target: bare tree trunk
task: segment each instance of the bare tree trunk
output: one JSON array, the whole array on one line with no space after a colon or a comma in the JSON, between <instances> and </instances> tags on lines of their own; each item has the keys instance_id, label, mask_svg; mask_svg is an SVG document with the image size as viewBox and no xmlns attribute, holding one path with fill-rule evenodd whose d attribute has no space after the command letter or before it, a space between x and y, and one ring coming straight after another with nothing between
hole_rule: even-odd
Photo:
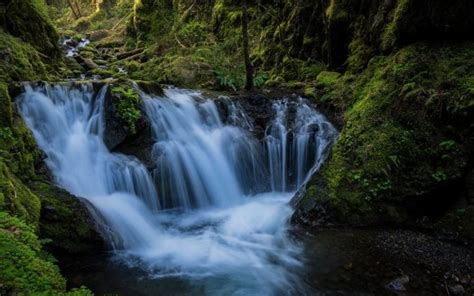
<instances>
[{"instance_id":1,"label":"bare tree trunk","mask_svg":"<svg viewBox=\"0 0 474 296\"><path fill-rule=\"evenodd\" d=\"M244 57L246 73L246 78L245 89L250 90L253 88L253 71L249 55L249 51L248 30L248 17L247 4L247 0L243 0L242 15L242 21L241 19L242 26L243 48Z\"/></svg>"}]
</instances>

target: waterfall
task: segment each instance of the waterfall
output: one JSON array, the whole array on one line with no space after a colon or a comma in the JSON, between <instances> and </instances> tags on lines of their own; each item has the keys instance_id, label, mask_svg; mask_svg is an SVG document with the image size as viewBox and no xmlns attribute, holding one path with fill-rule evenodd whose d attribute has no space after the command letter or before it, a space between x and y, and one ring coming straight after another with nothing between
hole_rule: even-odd
<instances>
[{"instance_id":1,"label":"waterfall","mask_svg":"<svg viewBox=\"0 0 474 296\"><path fill-rule=\"evenodd\" d=\"M323 161L336 135L334 128L318 113L302 101L294 102L283 100L274 103L275 117L267 130L265 139L260 140L251 134L252 123L238 103L226 102L229 118L223 120L214 101L195 91L167 89L162 97L152 97L142 92L143 107L150 122L155 143L152 154L157 167L150 173L138 159L109 151L104 143L104 103L107 93L106 85L96 92L89 83L77 86L59 85L27 86L24 93L17 98L18 108L40 147L47 157L46 162L58 184L73 194L88 199L101 215L114 234L113 244L116 256L128 264L147 270L152 277L161 278L178 277L203 286L204 294L274 294L298 288L297 270L302 264L299 245L287 236L286 225L291 212L288 202L294 192Z\"/></svg>"},{"instance_id":2,"label":"waterfall","mask_svg":"<svg viewBox=\"0 0 474 296\"><path fill-rule=\"evenodd\" d=\"M337 134L336 130L322 115L313 109L301 99L295 102L290 102L286 100L274 101L273 106L275 117L266 130L266 137L265 141L270 175L271 190L284 192L297 190L312 174L316 170L319 168L326 157L330 147L334 141Z\"/></svg>"},{"instance_id":3,"label":"waterfall","mask_svg":"<svg viewBox=\"0 0 474 296\"><path fill-rule=\"evenodd\" d=\"M254 158L261 150L258 141L242 129L232 125L224 125L220 117L215 104L210 100L196 101L195 96L199 97L198 93L170 89L165 91L165 96L159 99L149 98L144 99L145 110L152 123L152 130L156 142L154 148L157 169L153 172L159 188L160 196L167 197L173 196L171 200L166 200L165 204L169 207L181 207L186 208L210 206L228 206L241 203L246 190L253 187L257 176L263 176L264 165Z\"/></svg>"}]
</instances>

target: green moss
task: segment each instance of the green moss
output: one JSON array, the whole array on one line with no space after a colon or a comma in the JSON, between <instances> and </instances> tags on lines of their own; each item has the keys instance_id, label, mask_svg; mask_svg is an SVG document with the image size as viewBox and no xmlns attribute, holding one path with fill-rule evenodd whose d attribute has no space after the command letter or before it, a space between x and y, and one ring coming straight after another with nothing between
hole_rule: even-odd
<instances>
[{"instance_id":1,"label":"green moss","mask_svg":"<svg viewBox=\"0 0 474 296\"><path fill-rule=\"evenodd\" d=\"M134 0L133 15L131 27L129 27L129 31L136 35L140 39L147 41L154 41L170 32L176 17L176 12L173 8L173 1L165 0L160 0L156 1L152 0Z\"/></svg>"},{"instance_id":2,"label":"green moss","mask_svg":"<svg viewBox=\"0 0 474 296\"><path fill-rule=\"evenodd\" d=\"M100 68L95 68L97 69L94 69L90 72L94 75L98 75L104 78L105 77L112 77L112 76L117 73L113 71L112 70Z\"/></svg>"},{"instance_id":3,"label":"green moss","mask_svg":"<svg viewBox=\"0 0 474 296\"><path fill-rule=\"evenodd\" d=\"M326 17L332 21L336 21L342 19L344 19L348 17L348 13L347 12L342 6L342 1L338 0L331 0L328 7L326 9Z\"/></svg>"},{"instance_id":4,"label":"green moss","mask_svg":"<svg viewBox=\"0 0 474 296\"><path fill-rule=\"evenodd\" d=\"M345 125L335 146L331 158L321 173L326 185L325 192L341 212L341 217L347 216L356 221L370 222L378 219L401 220L406 218L405 205L414 201L420 196L424 196L446 183L461 179L472 154L474 139L469 131L474 125L472 119L474 98L466 86L472 74L474 66L471 56L474 52L474 44L428 48L424 45L419 44L402 49L392 56L373 58L364 72L356 77L336 75L321 85L326 93L322 98L334 101L345 109ZM345 104L338 103L337 90L342 88L347 90L341 94L347 99ZM397 205L394 212L393 204Z\"/></svg>"},{"instance_id":5,"label":"green moss","mask_svg":"<svg viewBox=\"0 0 474 296\"><path fill-rule=\"evenodd\" d=\"M0 28L0 52L3 57L3 61L0 65L0 79L9 80L36 80L42 77L46 76L46 69L40 57L35 49L30 45L10 35L5 33Z\"/></svg>"},{"instance_id":6,"label":"green moss","mask_svg":"<svg viewBox=\"0 0 474 296\"><path fill-rule=\"evenodd\" d=\"M396 44L398 39L400 23L403 22L412 0L399 0L394 11L392 13L391 20L386 27L383 33L382 38L382 48L385 50L392 49Z\"/></svg>"},{"instance_id":7,"label":"green moss","mask_svg":"<svg viewBox=\"0 0 474 296\"><path fill-rule=\"evenodd\" d=\"M338 79L341 75L341 74L337 72L333 72L323 71L317 76L316 83L317 87L328 87L334 84Z\"/></svg>"},{"instance_id":8,"label":"green moss","mask_svg":"<svg viewBox=\"0 0 474 296\"><path fill-rule=\"evenodd\" d=\"M126 123L132 134L136 133L136 124L141 117L141 113L140 106L141 101L140 97L136 91L132 88L127 86L118 86L112 88L112 94L118 98L118 101L116 109L117 114L116 115Z\"/></svg>"},{"instance_id":9,"label":"green moss","mask_svg":"<svg viewBox=\"0 0 474 296\"><path fill-rule=\"evenodd\" d=\"M58 43L59 37L47 14L47 9L43 0L10 0L6 8L6 12L0 12L0 23L4 24L4 28L11 34L34 46L40 52L51 57L58 57L60 53L59 45Z\"/></svg>"},{"instance_id":10,"label":"green moss","mask_svg":"<svg viewBox=\"0 0 474 296\"><path fill-rule=\"evenodd\" d=\"M65 191L45 181L37 181L29 184L32 191L38 196L41 201L41 215L39 231L41 237L52 241L48 244L48 248L60 253L75 254L93 252L102 247L102 241L95 228L95 222L86 208L77 197L71 195Z\"/></svg>"},{"instance_id":11,"label":"green moss","mask_svg":"<svg viewBox=\"0 0 474 296\"><path fill-rule=\"evenodd\" d=\"M0 155L1 161L8 165L9 171L13 174L18 174L21 178L24 181L34 177L34 164L39 155L33 138L25 124L20 118L13 105L7 89L6 85L0 81L0 102L2 102L0 109L0 116L3 120L0 120Z\"/></svg>"},{"instance_id":12,"label":"green moss","mask_svg":"<svg viewBox=\"0 0 474 296\"><path fill-rule=\"evenodd\" d=\"M31 224L37 226L39 221L40 211L40 199L35 195L17 178L12 174L4 163L0 161L0 193L3 198L0 198L0 210L6 211L12 214L20 217Z\"/></svg>"},{"instance_id":13,"label":"green moss","mask_svg":"<svg viewBox=\"0 0 474 296\"><path fill-rule=\"evenodd\" d=\"M54 258L43 251L41 242L36 235L33 228L29 226L21 220L4 212L0 211L0 267L2 271L0 274L0 293L7 295L13 294L24 295L71 295L78 296L82 295L86 296L93 295L91 291L83 287L66 292L65 288L66 284L65 280L61 275L58 267L54 265Z\"/></svg>"},{"instance_id":14,"label":"green moss","mask_svg":"<svg viewBox=\"0 0 474 296\"><path fill-rule=\"evenodd\" d=\"M373 56L374 54L374 49L365 44L365 42L358 38L356 38L349 44L350 52L348 59L348 71L355 73L362 71L367 65L369 61Z\"/></svg>"},{"instance_id":15,"label":"green moss","mask_svg":"<svg viewBox=\"0 0 474 296\"><path fill-rule=\"evenodd\" d=\"M51 258L42 252L40 243L34 232L34 230L19 219L11 216L3 212L0 212L0 266L2 271L0 274L0 294L6 294L29 293L55 291L61 292L65 290L65 281L60 274L58 268L51 262Z\"/></svg>"}]
</instances>

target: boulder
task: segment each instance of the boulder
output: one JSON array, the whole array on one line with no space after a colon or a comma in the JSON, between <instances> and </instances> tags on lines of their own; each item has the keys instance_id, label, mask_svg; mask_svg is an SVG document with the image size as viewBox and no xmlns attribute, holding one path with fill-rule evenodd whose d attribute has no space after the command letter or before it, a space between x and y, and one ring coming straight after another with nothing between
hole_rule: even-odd
<instances>
[{"instance_id":1,"label":"boulder","mask_svg":"<svg viewBox=\"0 0 474 296\"><path fill-rule=\"evenodd\" d=\"M102 29L100 30L93 31L87 34L88 39L92 42L95 42L103 39L109 36L110 34L108 30L107 30Z\"/></svg>"}]
</instances>

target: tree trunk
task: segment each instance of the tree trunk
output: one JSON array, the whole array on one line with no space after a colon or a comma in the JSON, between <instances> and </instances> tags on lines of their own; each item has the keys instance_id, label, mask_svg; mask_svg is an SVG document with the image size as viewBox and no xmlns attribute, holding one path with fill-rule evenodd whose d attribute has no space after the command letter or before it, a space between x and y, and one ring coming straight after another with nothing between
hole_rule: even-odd
<instances>
[{"instance_id":1,"label":"tree trunk","mask_svg":"<svg viewBox=\"0 0 474 296\"><path fill-rule=\"evenodd\" d=\"M242 13L242 17L241 21L242 25L243 49L246 73L246 78L245 89L250 90L253 88L253 71L252 66L250 61L249 52L248 29L248 17L247 4L247 0L243 1Z\"/></svg>"}]
</instances>

